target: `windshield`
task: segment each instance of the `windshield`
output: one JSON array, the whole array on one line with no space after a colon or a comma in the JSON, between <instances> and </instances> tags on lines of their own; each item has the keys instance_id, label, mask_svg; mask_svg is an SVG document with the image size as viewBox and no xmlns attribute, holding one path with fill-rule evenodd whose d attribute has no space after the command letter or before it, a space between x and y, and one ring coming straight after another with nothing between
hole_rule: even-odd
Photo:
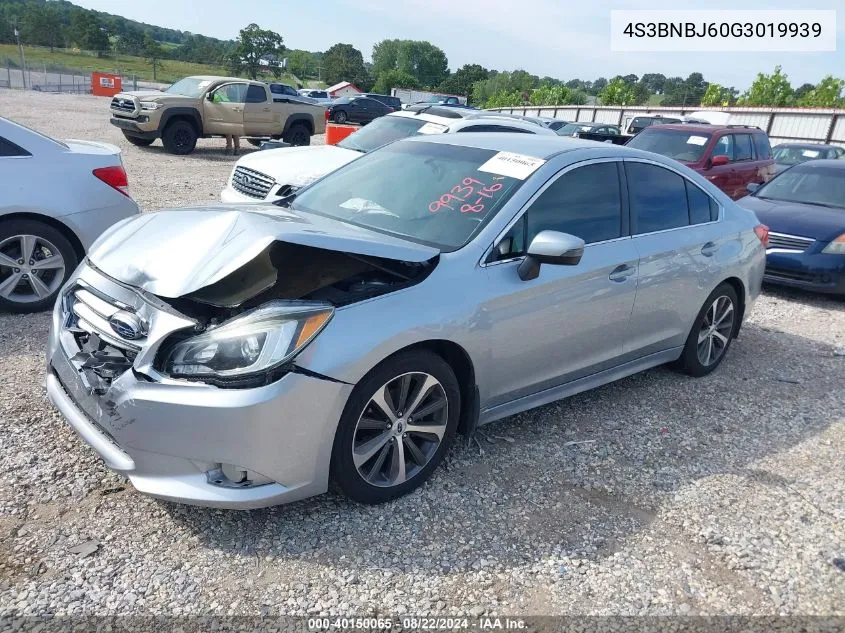
<instances>
[{"instance_id":1,"label":"windshield","mask_svg":"<svg viewBox=\"0 0 845 633\"><path fill-rule=\"evenodd\" d=\"M203 79L195 77L186 77L168 87L165 91L166 93L180 95L193 98L199 97L212 82L207 79Z\"/></svg>"},{"instance_id":2,"label":"windshield","mask_svg":"<svg viewBox=\"0 0 845 633\"><path fill-rule=\"evenodd\" d=\"M379 118L339 142L338 146L343 148L366 153L383 146L394 141L421 133L432 133L445 132L448 128L438 124L430 123L423 119L397 116L388 116Z\"/></svg>"},{"instance_id":3,"label":"windshield","mask_svg":"<svg viewBox=\"0 0 845 633\"><path fill-rule=\"evenodd\" d=\"M820 167L816 164L809 164L803 166L799 165L783 172L761 188L753 195L758 198L820 205L841 208L845 208L845 169L828 167Z\"/></svg>"},{"instance_id":4,"label":"windshield","mask_svg":"<svg viewBox=\"0 0 845 633\"><path fill-rule=\"evenodd\" d=\"M651 128L647 128L628 142L627 147L653 152L679 161L690 162L697 162L703 155L712 135L706 133L690 132L683 130L663 130Z\"/></svg>"},{"instance_id":5,"label":"windshield","mask_svg":"<svg viewBox=\"0 0 845 633\"><path fill-rule=\"evenodd\" d=\"M588 131L593 128L591 125L574 123L570 123L566 125L555 131L558 135L569 136L577 132Z\"/></svg>"},{"instance_id":6,"label":"windshield","mask_svg":"<svg viewBox=\"0 0 845 633\"><path fill-rule=\"evenodd\" d=\"M786 165L792 165L814 159L826 157L824 151L820 147L819 149L804 147L796 147L783 147L775 148L774 153L774 159L776 163Z\"/></svg>"},{"instance_id":7,"label":"windshield","mask_svg":"<svg viewBox=\"0 0 845 633\"><path fill-rule=\"evenodd\" d=\"M499 211L523 181L494 171L508 171L507 165L503 168L498 166L513 159L496 151L437 143L403 141L389 145L360 158L303 190L291 203L293 209L325 216L449 251L460 248ZM537 168L544 161L529 157L514 157Z\"/></svg>"}]
</instances>

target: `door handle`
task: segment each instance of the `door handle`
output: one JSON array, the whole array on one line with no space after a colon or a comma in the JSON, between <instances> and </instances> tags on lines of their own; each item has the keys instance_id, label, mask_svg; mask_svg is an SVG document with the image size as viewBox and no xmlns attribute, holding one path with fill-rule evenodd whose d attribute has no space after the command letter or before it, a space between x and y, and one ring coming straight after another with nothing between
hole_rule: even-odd
<instances>
[{"instance_id":1,"label":"door handle","mask_svg":"<svg viewBox=\"0 0 845 633\"><path fill-rule=\"evenodd\" d=\"M702 246L701 250L701 254L706 257L710 257L714 255L718 249L718 246L713 242L708 242Z\"/></svg>"},{"instance_id":2,"label":"door handle","mask_svg":"<svg viewBox=\"0 0 845 633\"><path fill-rule=\"evenodd\" d=\"M234 107L233 110L235 112L241 112L242 110L242 109L238 107Z\"/></svg>"},{"instance_id":3,"label":"door handle","mask_svg":"<svg viewBox=\"0 0 845 633\"><path fill-rule=\"evenodd\" d=\"M626 264L618 266L610 273L609 278L611 281L618 282L623 282L636 273L636 268Z\"/></svg>"},{"instance_id":4,"label":"door handle","mask_svg":"<svg viewBox=\"0 0 845 633\"><path fill-rule=\"evenodd\" d=\"M270 112L272 111L271 108L263 108L263 111L266 112Z\"/></svg>"}]
</instances>

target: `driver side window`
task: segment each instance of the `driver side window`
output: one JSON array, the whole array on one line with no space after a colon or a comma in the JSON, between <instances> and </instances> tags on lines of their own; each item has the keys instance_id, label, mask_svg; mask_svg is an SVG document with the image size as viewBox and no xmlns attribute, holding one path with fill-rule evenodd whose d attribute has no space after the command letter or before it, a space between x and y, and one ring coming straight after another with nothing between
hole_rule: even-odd
<instances>
[{"instance_id":1,"label":"driver side window","mask_svg":"<svg viewBox=\"0 0 845 633\"><path fill-rule=\"evenodd\" d=\"M212 101L216 103L245 103L248 85L239 83L237 84L231 84L223 85L214 92Z\"/></svg>"},{"instance_id":2,"label":"driver side window","mask_svg":"<svg viewBox=\"0 0 845 633\"><path fill-rule=\"evenodd\" d=\"M727 134L719 138L714 148L712 155L713 157L722 155L726 156L732 161L734 158L733 135Z\"/></svg>"}]
</instances>

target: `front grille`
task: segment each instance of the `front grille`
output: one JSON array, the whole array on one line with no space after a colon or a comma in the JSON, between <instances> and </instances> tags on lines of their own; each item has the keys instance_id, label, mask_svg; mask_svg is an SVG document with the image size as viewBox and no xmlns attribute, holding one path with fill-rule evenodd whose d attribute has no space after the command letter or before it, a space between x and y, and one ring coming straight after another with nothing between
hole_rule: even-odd
<instances>
[{"instance_id":1,"label":"front grille","mask_svg":"<svg viewBox=\"0 0 845 633\"><path fill-rule=\"evenodd\" d=\"M816 276L811 273L795 270L773 268L771 267L766 267L765 272L765 276L775 280L780 279L788 281L796 281L812 283L816 282L817 280Z\"/></svg>"},{"instance_id":2,"label":"front grille","mask_svg":"<svg viewBox=\"0 0 845 633\"><path fill-rule=\"evenodd\" d=\"M126 98L114 97L111 103L111 109L118 112L130 113L134 113L136 109L135 104L131 99Z\"/></svg>"},{"instance_id":3,"label":"front grille","mask_svg":"<svg viewBox=\"0 0 845 633\"><path fill-rule=\"evenodd\" d=\"M78 287L67 298L68 311L66 325L67 329L96 336L103 341L121 350L137 353L143 345L145 338L134 339L130 342L119 335L112 329L109 320L118 312L127 308L111 300L82 287Z\"/></svg>"},{"instance_id":4,"label":"front grille","mask_svg":"<svg viewBox=\"0 0 845 633\"><path fill-rule=\"evenodd\" d=\"M258 199L265 199L275 184L275 180L269 176L260 172L240 166L237 166L232 178L232 185L235 190L245 195Z\"/></svg>"},{"instance_id":5,"label":"front grille","mask_svg":"<svg viewBox=\"0 0 845 633\"><path fill-rule=\"evenodd\" d=\"M769 237L768 250L776 249L792 251L797 253L804 252L815 240L804 237L779 233L769 232Z\"/></svg>"}]
</instances>

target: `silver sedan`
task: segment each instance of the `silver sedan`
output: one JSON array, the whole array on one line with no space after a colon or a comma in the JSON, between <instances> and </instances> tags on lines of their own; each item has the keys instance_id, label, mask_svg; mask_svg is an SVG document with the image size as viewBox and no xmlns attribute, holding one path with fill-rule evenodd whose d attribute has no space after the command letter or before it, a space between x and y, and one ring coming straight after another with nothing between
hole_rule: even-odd
<instances>
[{"instance_id":1,"label":"silver sedan","mask_svg":"<svg viewBox=\"0 0 845 633\"><path fill-rule=\"evenodd\" d=\"M194 208L147 214L107 230L63 290L55 308L49 345L48 394L67 420L112 468L127 475L138 491L172 501L231 508L251 508L292 501L324 492L332 479L354 500L376 504L409 492L429 478L461 432L668 362L697 377L718 368L761 288L768 229L700 176L670 159L634 150L574 139L510 134L458 134L410 138L372 152L273 205Z\"/></svg>"}]
</instances>

